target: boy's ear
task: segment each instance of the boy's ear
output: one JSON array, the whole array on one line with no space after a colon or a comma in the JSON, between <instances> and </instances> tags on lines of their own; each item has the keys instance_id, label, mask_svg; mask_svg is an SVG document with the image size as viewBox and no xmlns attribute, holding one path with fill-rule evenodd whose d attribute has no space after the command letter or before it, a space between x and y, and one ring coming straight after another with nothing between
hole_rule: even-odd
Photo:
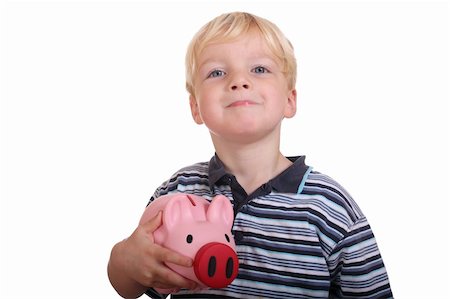
<instances>
[{"instance_id":1,"label":"boy's ear","mask_svg":"<svg viewBox=\"0 0 450 299\"><path fill-rule=\"evenodd\" d=\"M293 89L289 91L288 96L288 100L286 104L284 116L287 118L291 118L294 116L295 116L297 108L297 94L296 89Z\"/></svg>"},{"instance_id":2,"label":"boy's ear","mask_svg":"<svg viewBox=\"0 0 450 299\"><path fill-rule=\"evenodd\" d=\"M200 115L197 102L194 96L192 95L190 95L189 100L191 111L192 116L194 120L197 124L203 124L203 121Z\"/></svg>"}]
</instances>

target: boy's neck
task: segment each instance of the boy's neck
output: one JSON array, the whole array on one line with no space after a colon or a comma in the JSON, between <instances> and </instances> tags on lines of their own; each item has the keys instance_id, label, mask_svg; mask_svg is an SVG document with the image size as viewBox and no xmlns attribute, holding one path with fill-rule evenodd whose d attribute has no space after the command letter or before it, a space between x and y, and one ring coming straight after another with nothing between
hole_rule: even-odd
<instances>
[{"instance_id":1,"label":"boy's neck","mask_svg":"<svg viewBox=\"0 0 450 299\"><path fill-rule=\"evenodd\" d=\"M260 142L247 144L223 144L219 142L214 142L216 153L224 164L226 171L234 175L247 194L250 194L262 185L279 174L291 165L291 161L281 154L278 143L261 144Z\"/></svg>"}]
</instances>

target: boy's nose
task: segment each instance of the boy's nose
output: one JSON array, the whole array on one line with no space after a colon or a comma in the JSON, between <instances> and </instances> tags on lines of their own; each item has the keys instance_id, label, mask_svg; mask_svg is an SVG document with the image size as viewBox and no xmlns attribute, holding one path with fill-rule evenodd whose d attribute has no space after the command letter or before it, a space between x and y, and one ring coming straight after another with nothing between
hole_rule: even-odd
<instances>
[{"instance_id":1,"label":"boy's nose","mask_svg":"<svg viewBox=\"0 0 450 299\"><path fill-rule=\"evenodd\" d=\"M248 83L244 82L239 82L241 83L237 83L231 84L231 90L237 90L242 88L245 89L249 89L249 87L250 87Z\"/></svg>"},{"instance_id":2,"label":"boy's nose","mask_svg":"<svg viewBox=\"0 0 450 299\"><path fill-rule=\"evenodd\" d=\"M250 84L249 80L246 79L241 77L242 78L237 78L237 80L234 80L230 82L230 89L233 90L237 90L242 88L244 89L248 89L250 88Z\"/></svg>"},{"instance_id":3,"label":"boy's nose","mask_svg":"<svg viewBox=\"0 0 450 299\"><path fill-rule=\"evenodd\" d=\"M246 70L235 70L230 72L228 75L228 82L230 90L234 91L244 89L250 89L251 87L251 79L248 74Z\"/></svg>"},{"instance_id":4,"label":"boy's nose","mask_svg":"<svg viewBox=\"0 0 450 299\"><path fill-rule=\"evenodd\" d=\"M250 89L251 87L251 80L248 76L248 74L244 71L233 71L235 72L230 72L229 77L229 87L231 91L235 91L244 89L245 90Z\"/></svg>"}]
</instances>

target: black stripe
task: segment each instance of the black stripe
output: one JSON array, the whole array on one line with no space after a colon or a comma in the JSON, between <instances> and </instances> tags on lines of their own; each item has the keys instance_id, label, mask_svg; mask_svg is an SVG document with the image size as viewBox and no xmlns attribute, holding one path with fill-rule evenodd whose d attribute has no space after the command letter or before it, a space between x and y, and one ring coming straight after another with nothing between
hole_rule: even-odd
<instances>
[{"instance_id":1,"label":"black stripe","mask_svg":"<svg viewBox=\"0 0 450 299\"><path fill-rule=\"evenodd\" d=\"M313 280L324 281L329 281L330 277L329 276L317 275L301 273L290 272L284 271L276 270L272 268L266 268L249 265L244 264L240 264L240 269L244 269L257 272L263 274L274 274L287 277L298 278Z\"/></svg>"},{"instance_id":2,"label":"black stripe","mask_svg":"<svg viewBox=\"0 0 450 299\"><path fill-rule=\"evenodd\" d=\"M252 201L251 205L261 208L265 208L269 210L278 210L284 212L294 212L292 213L266 214L256 211L250 209L245 212L248 214L257 217L262 217L272 219L278 219L294 221L303 221L311 223L317 227L322 228L321 232L328 236L331 239L337 242L347 233L347 230L337 225L332 222L325 216L319 212L311 208L307 207L291 207L269 206L256 203ZM330 230L326 230L323 226L320 221L310 216L313 215L318 218L324 221L326 224L328 226L339 233L341 235L332 234Z\"/></svg>"},{"instance_id":3,"label":"black stripe","mask_svg":"<svg viewBox=\"0 0 450 299\"><path fill-rule=\"evenodd\" d=\"M280 246L277 244L270 244L272 245L262 243L254 242L244 238L244 239L240 241L236 241L237 246L238 245L247 246L255 248L258 248L270 251L277 252L294 254L299 255L299 254L304 255L319 257L323 257L323 254L320 248L315 248L309 249L304 247L300 248L288 248Z\"/></svg>"},{"instance_id":4,"label":"black stripe","mask_svg":"<svg viewBox=\"0 0 450 299\"><path fill-rule=\"evenodd\" d=\"M356 233L351 232L346 236L344 236L344 241L340 243L334 248L332 253L330 254L331 256L334 252L338 252L342 250L342 249L367 240L374 238L373 232L371 230L369 225L366 225L366 226L359 228ZM355 234L361 234L356 238L347 238L349 237L348 236L357 235Z\"/></svg>"},{"instance_id":5,"label":"black stripe","mask_svg":"<svg viewBox=\"0 0 450 299\"><path fill-rule=\"evenodd\" d=\"M225 299L229 298L232 299L239 298L237 299L242 298L242 297L238 295L240 297L234 297L222 295L206 294L186 294L178 295L174 294L170 296L174 299L179 298L204 298L209 299L207 298L215 299L213 298L221 299Z\"/></svg>"},{"instance_id":6,"label":"black stripe","mask_svg":"<svg viewBox=\"0 0 450 299\"><path fill-rule=\"evenodd\" d=\"M329 186L316 183L312 183L306 182L305 187L302 193L304 194L311 195L321 195L341 206L347 211L349 216L353 222L357 220L357 218L354 212L348 208L354 206L348 201L347 197L338 190L334 188ZM318 190L313 191L308 190L306 187L315 187L321 189L325 189L330 191L339 195L339 197L337 196L332 196L328 193L317 191ZM347 206L344 206L342 203L343 200L345 202Z\"/></svg>"},{"instance_id":7,"label":"black stripe","mask_svg":"<svg viewBox=\"0 0 450 299\"><path fill-rule=\"evenodd\" d=\"M323 285L311 283L309 283L306 281L301 280L289 281L285 279L279 278L280 279L275 279L268 277L259 277L252 275L248 275L243 273L239 273L238 278L250 281L261 282L277 285L281 285L301 288L305 290L320 290L327 291L329 288L329 283L326 283L326 279Z\"/></svg>"},{"instance_id":8,"label":"black stripe","mask_svg":"<svg viewBox=\"0 0 450 299\"><path fill-rule=\"evenodd\" d=\"M360 298L365 297L373 299L378 298L389 298L393 296L391 291L390 289L390 285L388 282L387 284L366 292L347 292L343 291L342 294L344 298Z\"/></svg>"},{"instance_id":9,"label":"black stripe","mask_svg":"<svg viewBox=\"0 0 450 299\"><path fill-rule=\"evenodd\" d=\"M289 238L284 238L272 236L263 235L251 232L241 232L244 237L251 237L263 240L265 240L273 242L278 242L288 244L310 246L320 246L320 242L316 241L300 240Z\"/></svg>"}]
</instances>

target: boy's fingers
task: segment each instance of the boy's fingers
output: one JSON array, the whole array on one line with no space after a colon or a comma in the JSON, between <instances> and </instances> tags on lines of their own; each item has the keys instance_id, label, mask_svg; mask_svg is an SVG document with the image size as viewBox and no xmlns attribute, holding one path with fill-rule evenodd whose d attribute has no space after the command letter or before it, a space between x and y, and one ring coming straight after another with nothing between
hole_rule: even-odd
<instances>
[{"instance_id":1,"label":"boy's fingers","mask_svg":"<svg viewBox=\"0 0 450 299\"><path fill-rule=\"evenodd\" d=\"M171 290L177 288L179 288L172 285L168 285L163 283L158 282L154 282L156 283L153 283L152 287L154 288L167 289Z\"/></svg>"},{"instance_id":2,"label":"boy's fingers","mask_svg":"<svg viewBox=\"0 0 450 299\"><path fill-rule=\"evenodd\" d=\"M156 253L158 259L163 262L176 264L181 266L190 267L192 266L193 262L191 258L187 257L176 252L162 247L160 247L158 251L154 253Z\"/></svg>"},{"instance_id":3,"label":"boy's fingers","mask_svg":"<svg viewBox=\"0 0 450 299\"><path fill-rule=\"evenodd\" d=\"M143 229L144 229L146 233L153 233L162 223L162 213L160 210L156 216L150 219L146 222L141 225Z\"/></svg>"},{"instance_id":4,"label":"boy's fingers","mask_svg":"<svg viewBox=\"0 0 450 299\"><path fill-rule=\"evenodd\" d=\"M155 280L155 284L161 285L161 287L166 288L170 288L177 287L182 288L193 289L197 287L197 285L195 282L188 279L182 276L168 268L162 268L161 272L158 273L159 277L163 278L161 282ZM165 285L164 287L162 286Z\"/></svg>"},{"instance_id":5,"label":"boy's fingers","mask_svg":"<svg viewBox=\"0 0 450 299\"><path fill-rule=\"evenodd\" d=\"M192 259L169 249L165 248L161 246L157 246L154 252L155 257L162 262L168 263L167 262L187 267L191 267L193 263ZM157 215L141 225L141 226L147 234L152 234L162 223L162 212L160 211Z\"/></svg>"}]
</instances>

